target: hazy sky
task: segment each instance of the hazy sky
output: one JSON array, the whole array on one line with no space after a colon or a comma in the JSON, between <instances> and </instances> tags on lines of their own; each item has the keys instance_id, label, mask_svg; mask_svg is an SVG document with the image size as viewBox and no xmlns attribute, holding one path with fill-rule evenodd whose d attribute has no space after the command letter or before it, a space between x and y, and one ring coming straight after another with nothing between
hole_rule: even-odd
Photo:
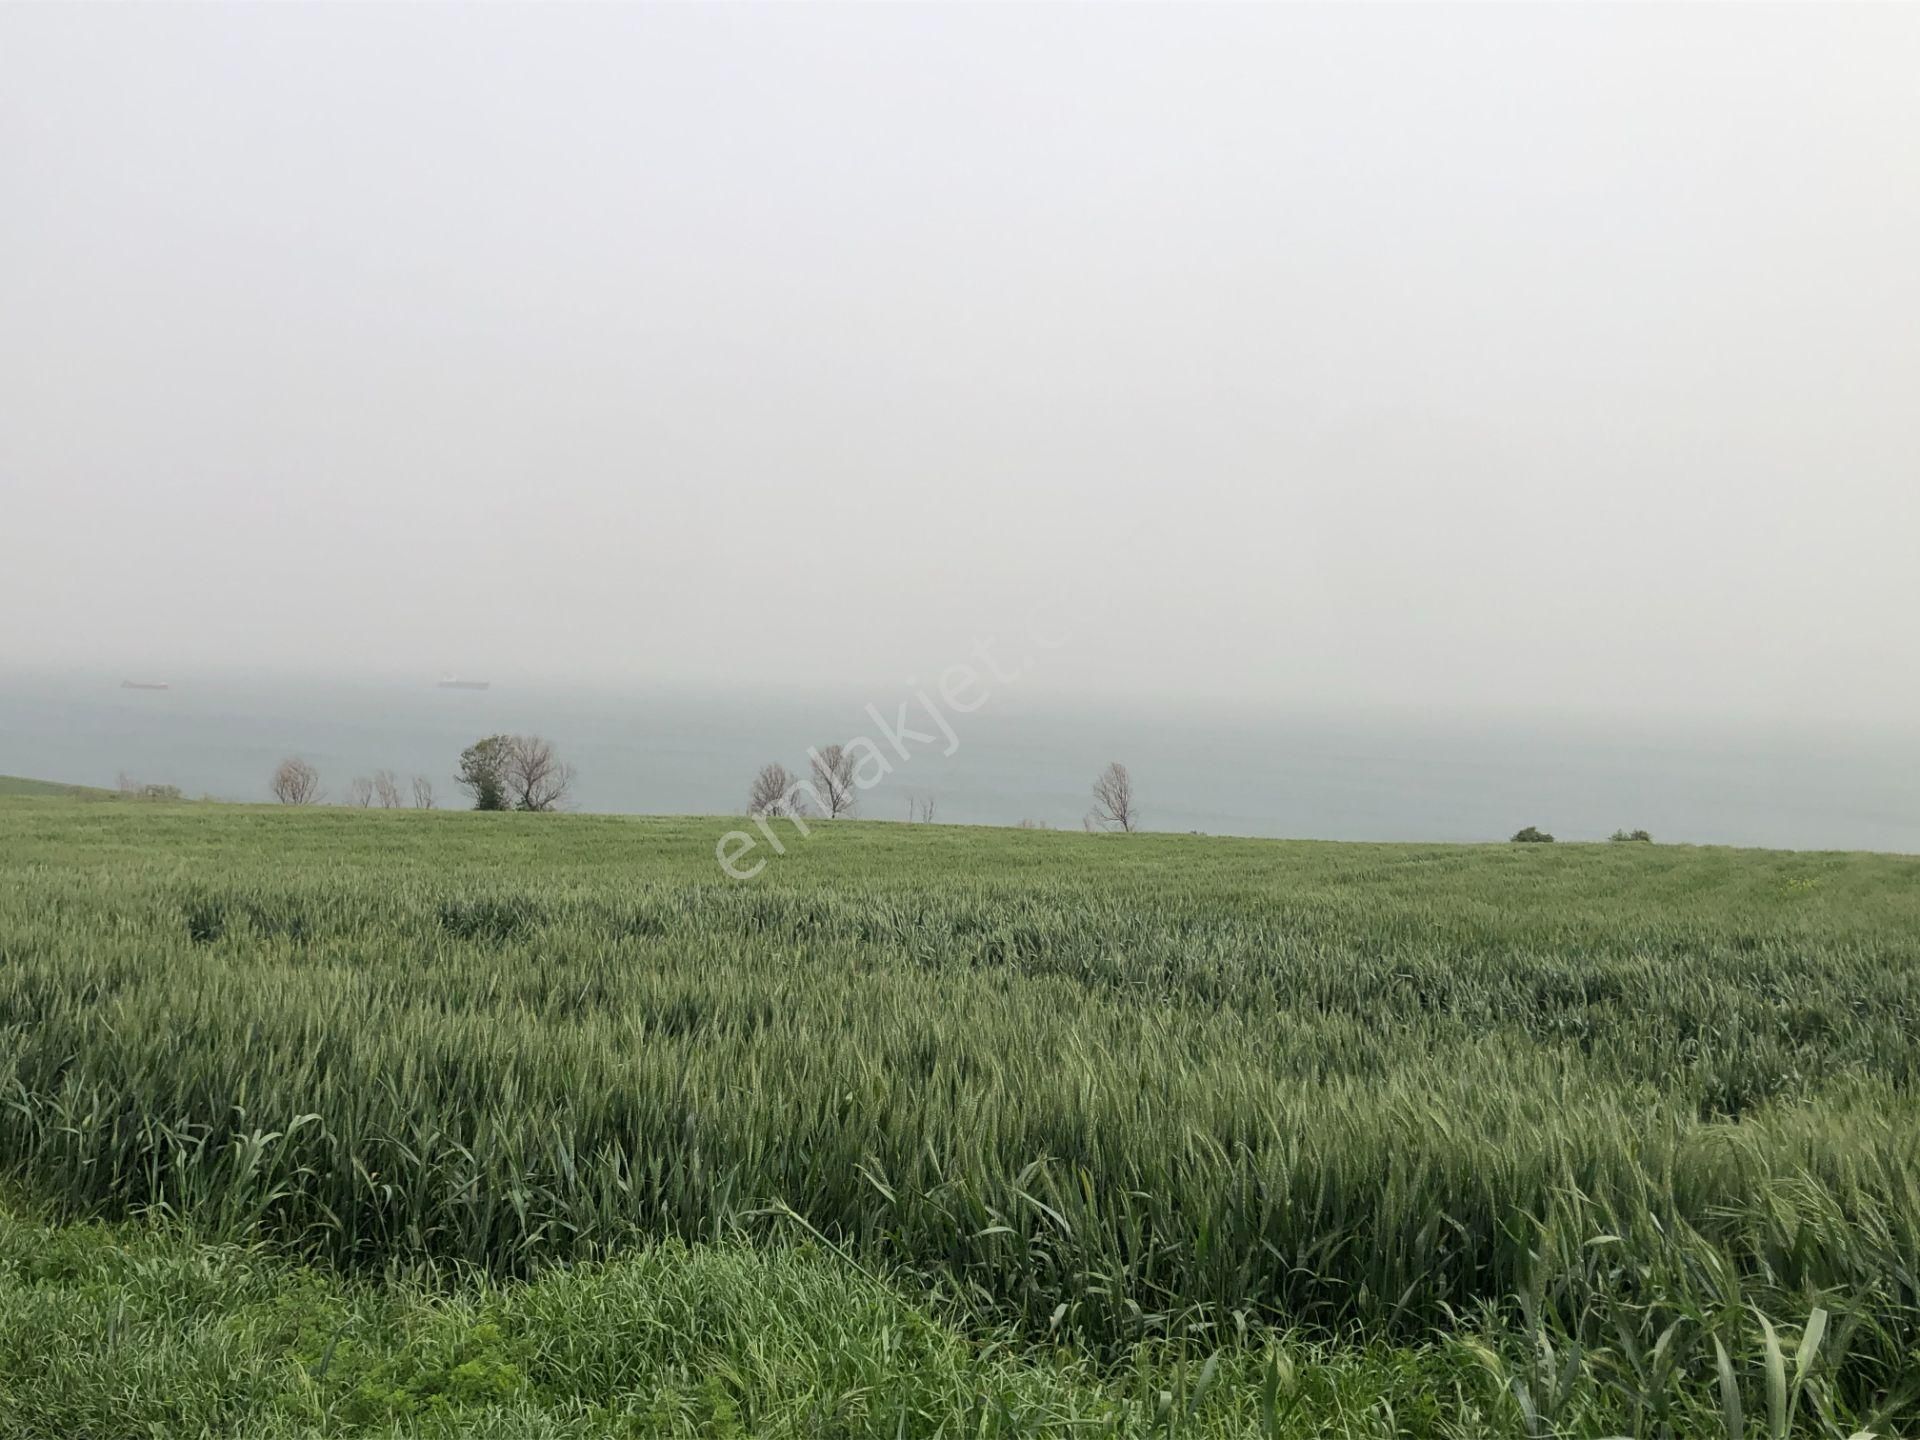
<instances>
[{"instance_id":1,"label":"hazy sky","mask_svg":"<svg viewBox=\"0 0 1920 1440\"><path fill-rule=\"evenodd\" d=\"M1188 694L1292 705L1638 707L1746 715L1910 718L1920 689L1920 8L1555 7L6 6L0 27L0 668L60 662L164 675L203 665L884 690L1068 607L1100 611L1034 673L1034 694Z\"/></svg>"}]
</instances>

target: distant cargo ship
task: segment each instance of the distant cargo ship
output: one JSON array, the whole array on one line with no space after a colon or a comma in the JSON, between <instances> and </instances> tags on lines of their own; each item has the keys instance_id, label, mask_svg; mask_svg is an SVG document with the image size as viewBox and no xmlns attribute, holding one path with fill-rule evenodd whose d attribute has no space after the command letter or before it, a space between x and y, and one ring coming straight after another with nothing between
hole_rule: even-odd
<instances>
[{"instance_id":1,"label":"distant cargo ship","mask_svg":"<svg viewBox=\"0 0 1920 1440\"><path fill-rule=\"evenodd\" d=\"M123 679L120 688L130 690L155 691L166 691L171 688L168 682L142 681Z\"/></svg>"},{"instance_id":2,"label":"distant cargo ship","mask_svg":"<svg viewBox=\"0 0 1920 1440\"><path fill-rule=\"evenodd\" d=\"M483 691L490 688L490 681L464 679L446 675L437 682L439 688L446 689Z\"/></svg>"}]
</instances>

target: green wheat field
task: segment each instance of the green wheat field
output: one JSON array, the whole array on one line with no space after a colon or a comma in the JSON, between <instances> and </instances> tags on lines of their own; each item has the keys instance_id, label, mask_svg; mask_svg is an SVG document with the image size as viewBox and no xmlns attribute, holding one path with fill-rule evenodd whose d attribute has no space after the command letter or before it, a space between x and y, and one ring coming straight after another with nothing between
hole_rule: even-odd
<instances>
[{"instance_id":1,"label":"green wheat field","mask_svg":"<svg viewBox=\"0 0 1920 1440\"><path fill-rule=\"evenodd\" d=\"M574 1436L1836 1436L1920 1433L1920 858L1615 845L1343 845L851 823L818 824L748 884L721 875L713 846L738 821L246 808L13 796L0 802L0 1425L5 1437Z\"/></svg>"}]
</instances>

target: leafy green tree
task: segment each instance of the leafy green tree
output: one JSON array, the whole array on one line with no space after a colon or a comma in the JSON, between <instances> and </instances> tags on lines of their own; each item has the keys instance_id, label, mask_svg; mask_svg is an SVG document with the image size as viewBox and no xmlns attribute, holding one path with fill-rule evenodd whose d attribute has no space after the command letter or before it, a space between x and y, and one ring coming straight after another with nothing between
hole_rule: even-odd
<instances>
[{"instance_id":1,"label":"leafy green tree","mask_svg":"<svg viewBox=\"0 0 1920 1440\"><path fill-rule=\"evenodd\" d=\"M494 735L478 741L462 752L456 781L474 800L474 809L482 811L499 811L507 809L507 773L513 750L513 738L505 735Z\"/></svg>"},{"instance_id":2,"label":"leafy green tree","mask_svg":"<svg viewBox=\"0 0 1920 1440\"><path fill-rule=\"evenodd\" d=\"M1515 843L1554 843L1555 838L1552 834L1545 832L1534 826L1528 826L1512 835L1511 840Z\"/></svg>"},{"instance_id":3,"label":"leafy green tree","mask_svg":"<svg viewBox=\"0 0 1920 1440\"><path fill-rule=\"evenodd\" d=\"M562 808L569 798L575 775L574 768L560 758L552 742L539 736L498 734L480 740L463 751L456 782L474 798L474 809L549 812Z\"/></svg>"}]
</instances>

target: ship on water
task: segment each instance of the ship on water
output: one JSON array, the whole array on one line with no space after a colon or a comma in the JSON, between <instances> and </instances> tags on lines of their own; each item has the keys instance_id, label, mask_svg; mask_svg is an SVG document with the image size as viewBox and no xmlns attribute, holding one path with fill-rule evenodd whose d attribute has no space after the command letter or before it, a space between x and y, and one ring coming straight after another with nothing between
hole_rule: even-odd
<instances>
[{"instance_id":1,"label":"ship on water","mask_svg":"<svg viewBox=\"0 0 1920 1440\"><path fill-rule=\"evenodd\" d=\"M119 687L126 690L155 691L168 691L171 685L167 682L124 679Z\"/></svg>"},{"instance_id":2,"label":"ship on water","mask_svg":"<svg viewBox=\"0 0 1920 1440\"><path fill-rule=\"evenodd\" d=\"M450 675L441 678L437 683L438 689L485 691L490 688L490 681L466 679Z\"/></svg>"}]
</instances>

